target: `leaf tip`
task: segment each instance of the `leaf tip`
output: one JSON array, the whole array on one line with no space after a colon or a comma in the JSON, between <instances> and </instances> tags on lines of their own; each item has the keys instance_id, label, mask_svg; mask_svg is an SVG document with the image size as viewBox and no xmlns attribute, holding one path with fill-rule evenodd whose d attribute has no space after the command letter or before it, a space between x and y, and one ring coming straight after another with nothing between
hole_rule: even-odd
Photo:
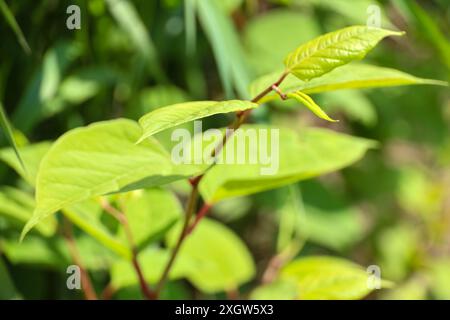
<instances>
[{"instance_id":1,"label":"leaf tip","mask_svg":"<svg viewBox=\"0 0 450 320\"><path fill-rule=\"evenodd\" d=\"M32 228L33 228L34 224L31 220L24 226L24 227L22 231L20 236L19 243L22 243L25 237Z\"/></svg>"},{"instance_id":2,"label":"leaf tip","mask_svg":"<svg viewBox=\"0 0 450 320\"><path fill-rule=\"evenodd\" d=\"M143 142L147 137L144 135L142 135L135 143L135 145L137 145Z\"/></svg>"}]
</instances>

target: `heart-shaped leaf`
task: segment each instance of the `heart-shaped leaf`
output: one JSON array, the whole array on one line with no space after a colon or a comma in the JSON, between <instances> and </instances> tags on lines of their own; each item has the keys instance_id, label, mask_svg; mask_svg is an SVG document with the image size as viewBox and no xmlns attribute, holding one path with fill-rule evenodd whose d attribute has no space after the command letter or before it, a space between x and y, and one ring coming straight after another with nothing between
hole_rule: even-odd
<instances>
[{"instance_id":1,"label":"heart-shaped leaf","mask_svg":"<svg viewBox=\"0 0 450 320\"><path fill-rule=\"evenodd\" d=\"M140 182L145 181L145 186L153 186L198 174L198 169L194 166L184 165L174 166L165 150L154 140L149 139L140 145L135 144L141 133L139 126L134 121L123 119L94 123L89 126L75 129L68 132L58 139L42 160L37 177L36 186L36 208L32 218L23 229L22 238L38 221L63 208L95 196L144 187Z\"/></svg>"}]
</instances>

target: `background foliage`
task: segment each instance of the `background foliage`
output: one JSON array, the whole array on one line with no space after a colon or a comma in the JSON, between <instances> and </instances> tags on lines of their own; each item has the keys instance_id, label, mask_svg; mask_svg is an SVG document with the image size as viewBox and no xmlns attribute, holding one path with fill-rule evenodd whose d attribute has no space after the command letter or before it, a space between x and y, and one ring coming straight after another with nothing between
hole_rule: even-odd
<instances>
[{"instance_id":1,"label":"background foliage","mask_svg":"<svg viewBox=\"0 0 450 320\"><path fill-rule=\"evenodd\" d=\"M82 293L66 289L66 268L73 260L64 230L64 218L75 224L73 232L83 262L92 277L96 291L113 298L141 298L136 277L129 261L131 255L124 232L95 200L64 208L63 213L43 221L19 244L20 232L34 210L33 188L39 162L52 142L68 130L102 120L124 117L136 120L146 113L162 106L190 100L220 100L250 97L248 86L253 79L282 67L283 58L300 44L324 33L351 25L367 23L367 7L375 3L383 9L383 28L407 31L407 36L386 39L366 58L371 64L395 68L423 78L450 80L450 9L448 1L296 0L177 0L145 1L95 0L1 1L0 100L11 122L14 136L27 171L17 161L6 135L1 137L0 161L0 298L81 298ZM297 108L294 103L273 101L253 112L251 121L260 124L284 125L293 128L322 127L378 141L377 148L370 151L357 163L343 170L289 186L245 197L231 198L218 203L185 245L163 294L163 298L221 298L235 295L238 287L242 298L359 298L369 294L364 287L366 272L359 266L379 265L389 288L371 293L369 299L450 299L450 96L447 87L408 86L365 90L340 90L313 95L315 99L338 124L317 119L305 108ZM149 189L107 197L127 211L147 282L155 283L174 244L184 201L188 192L187 184L176 182L163 189ZM67 5L77 3L82 10L82 29L71 31L65 27ZM286 264L295 256L296 260L283 269L275 281L262 287L261 280L267 277L267 266L276 257ZM207 127L224 127L232 118L228 115L217 115L204 120ZM170 146L170 136L163 131L155 135L163 145ZM308 273L319 268L323 277L332 276L333 284ZM293 277L301 283L303 290L300 296L289 280ZM127 124L131 136L139 137L132 124ZM2 129L9 126L2 113ZM163 166L152 170L168 173ZM183 174L192 173L195 168L186 168ZM90 159L91 163L101 164L98 159ZM142 155L136 146L134 156ZM358 150L344 150L346 155ZM354 296L347 293L350 285Z\"/></svg>"}]
</instances>

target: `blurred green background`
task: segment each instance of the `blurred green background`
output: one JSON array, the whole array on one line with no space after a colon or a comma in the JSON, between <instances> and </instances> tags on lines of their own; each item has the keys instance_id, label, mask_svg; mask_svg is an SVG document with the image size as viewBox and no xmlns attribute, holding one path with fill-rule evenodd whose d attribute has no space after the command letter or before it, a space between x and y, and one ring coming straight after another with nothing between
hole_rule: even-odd
<instances>
[{"instance_id":1,"label":"blurred green background","mask_svg":"<svg viewBox=\"0 0 450 320\"><path fill-rule=\"evenodd\" d=\"M191 1L172 0L148 1L80 0L2 1L0 60L0 99L16 131L16 137L21 145L55 139L68 130L97 121L122 117L135 119L157 107L189 100L248 98L247 87L252 79L281 67L284 56L300 44L321 34L351 25L367 23L367 7L378 4L382 13L382 27L407 31L406 36L383 41L366 59L370 63L394 68L425 78L450 81L450 3L446 0L422 1L318 0L199 0L203 3L195 7ZM293 210L303 218L298 232L302 245L299 255L323 254L341 256L364 265L380 265L383 277L396 283L393 289L374 292L368 299L450 299L450 93L447 87L416 86L366 90L343 90L313 96L332 117L341 120L335 125L314 118L307 110L287 104L273 103L257 110L252 117L253 122L286 124L293 127L310 126L327 126L334 130L380 141L378 149L371 151L358 163L341 171L295 185L292 194L284 188L253 196L224 201L213 210L213 216L235 230L249 247L260 275L282 241L284 221ZM14 193L18 188L29 195L30 189L7 165L0 163L0 298L51 299L81 298L81 293L65 290L66 269L69 259L59 233L49 238L35 232L31 240L19 246L18 235L32 209L26 199L16 200ZM80 230L74 230L96 286L100 291L108 282L108 272L113 256ZM205 298L186 282L170 282L165 294L169 298ZM81 30L68 30L66 9L72 3L81 7ZM136 287L115 292L114 298L140 298L140 292ZM208 127L220 127L230 122L231 116L219 116L207 120ZM22 30L14 28L5 13L6 5ZM178 185L175 190L183 197L186 189ZM1 136L1 147L8 148L7 140ZM295 198L296 208L289 204L289 195ZM0 159L7 161L7 155L0 150Z\"/></svg>"}]
</instances>

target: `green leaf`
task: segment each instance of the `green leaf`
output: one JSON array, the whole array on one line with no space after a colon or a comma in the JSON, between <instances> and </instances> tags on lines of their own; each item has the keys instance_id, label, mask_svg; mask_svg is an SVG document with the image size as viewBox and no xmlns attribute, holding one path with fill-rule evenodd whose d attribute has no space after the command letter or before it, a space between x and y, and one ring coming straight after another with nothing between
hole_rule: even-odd
<instances>
[{"instance_id":1,"label":"green leaf","mask_svg":"<svg viewBox=\"0 0 450 320\"><path fill-rule=\"evenodd\" d=\"M373 290L368 286L368 280L371 274L366 272L362 267L349 261L339 258L324 256L311 256L313 257L300 258L290 263L283 268L281 273L280 278L296 282L298 290L298 299L305 300L350 300L361 299ZM382 281L382 287L389 286L388 282Z\"/></svg>"},{"instance_id":2,"label":"green leaf","mask_svg":"<svg viewBox=\"0 0 450 320\"><path fill-rule=\"evenodd\" d=\"M20 243L16 240L9 241L5 240L1 242L2 249L5 255L10 262L15 265L21 264L22 265L30 265L36 267L36 266L48 268L55 270L60 270L67 267L70 262L71 261L67 251L66 244L62 242L62 238L53 238L49 239L30 235L26 240Z\"/></svg>"},{"instance_id":3,"label":"green leaf","mask_svg":"<svg viewBox=\"0 0 450 320\"><path fill-rule=\"evenodd\" d=\"M22 233L22 237L41 219L75 203L83 201L95 196L126 190L128 191L145 186L157 185L200 173L195 166L173 166L168 155L155 140L148 140L139 145L134 144L141 132L140 127L134 121L123 119L95 123L89 126L75 129L68 132L57 140L41 162L36 184L36 207L33 217L27 224Z\"/></svg>"},{"instance_id":4,"label":"green leaf","mask_svg":"<svg viewBox=\"0 0 450 320\"><path fill-rule=\"evenodd\" d=\"M15 34L18 41L20 45L25 52L27 54L31 54L31 50L29 45L24 35L13 14L4 0L0 0L0 10L2 13L6 21Z\"/></svg>"},{"instance_id":5,"label":"green leaf","mask_svg":"<svg viewBox=\"0 0 450 320\"><path fill-rule=\"evenodd\" d=\"M4 131L5 134L9 142L13 149L15 157L16 157L21 167L21 170L26 171L24 163L19 152L12 128L8 119L2 103L0 101L0 125Z\"/></svg>"},{"instance_id":6,"label":"green leaf","mask_svg":"<svg viewBox=\"0 0 450 320\"><path fill-rule=\"evenodd\" d=\"M63 209L62 212L72 223L91 236L104 246L124 258L130 260L132 256L132 253L127 242L112 234L108 229L101 221L102 210L99 203L93 200L88 200L77 203Z\"/></svg>"},{"instance_id":7,"label":"green leaf","mask_svg":"<svg viewBox=\"0 0 450 320\"><path fill-rule=\"evenodd\" d=\"M2 186L0 189L0 216L3 216L17 223L19 228L23 228L25 224L32 216L35 205L35 201L31 195L21 190L12 187ZM56 230L57 222L54 217L49 217L42 220L35 226L38 232L45 236L50 236L54 234Z\"/></svg>"},{"instance_id":8,"label":"green leaf","mask_svg":"<svg viewBox=\"0 0 450 320\"><path fill-rule=\"evenodd\" d=\"M352 64L340 67L320 77L304 82L292 75L288 75L279 88L285 93L294 92L300 90L306 94L310 94L345 89L353 89L368 88L385 87L422 84L447 86L448 84L443 81L419 78L409 74L393 69L357 63L359 64ZM250 87L250 91L252 95L260 92L278 79L281 72L274 72L255 80ZM266 102L279 98L278 94L272 93L262 99L260 103Z\"/></svg>"},{"instance_id":9,"label":"green leaf","mask_svg":"<svg viewBox=\"0 0 450 320\"><path fill-rule=\"evenodd\" d=\"M329 33L312 40L301 46L287 56L284 62L286 67L286 71L291 73L302 80L309 80L320 76L340 66L348 63L354 60L360 60L380 41L385 37L395 35L399 36L403 34L402 32L391 31L372 27L362 26L352 26L333 32Z\"/></svg>"},{"instance_id":10,"label":"green leaf","mask_svg":"<svg viewBox=\"0 0 450 320\"><path fill-rule=\"evenodd\" d=\"M41 142L36 144L26 145L21 147L21 155L24 163L25 163L27 170L25 171L23 167L17 158L13 148L0 149L0 160L4 161L7 164L12 168L25 180L32 186L35 186L36 178L38 169L43 156L47 153L51 146L51 142Z\"/></svg>"},{"instance_id":11,"label":"green leaf","mask_svg":"<svg viewBox=\"0 0 450 320\"><path fill-rule=\"evenodd\" d=\"M250 298L252 300L292 300L296 299L298 295L297 290L297 286L295 282L284 280L278 280L271 283L263 285L258 287L251 293Z\"/></svg>"},{"instance_id":12,"label":"green leaf","mask_svg":"<svg viewBox=\"0 0 450 320\"><path fill-rule=\"evenodd\" d=\"M236 132L229 141L220 155L224 160L207 171L199 185L200 191L205 201L212 203L231 197L251 194L275 188L320 175L335 171L347 166L360 159L368 149L374 146L374 141L349 136L325 129L311 128L306 128L299 134L289 129L264 126L246 125ZM241 152L236 152L235 148L244 141L243 137L252 135L254 129L261 137L256 142L244 144L245 156L244 163L238 163L235 156ZM256 155L267 152L270 163L265 158L266 164L261 164ZM226 161L228 152L231 152L233 163ZM260 146L267 145L267 150L259 150ZM267 130L265 136L261 134L261 129ZM276 129L279 129L279 140L276 136ZM253 157L253 163L249 162L251 154ZM193 143L199 139L195 136Z\"/></svg>"},{"instance_id":13,"label":"green leaf","mask_svg":"<svg viewBox=\"0 0 450 320\"><path fill-rule=\"evenodd\" d=\"M316 104L313 99L306 94L300 91L298 91L294 93L288 93L286 97L294 99L296 100L304 105L309 109L317 116L322 119L332 122L338 121L331 118L323 111L321 107Z\"/></svg>"},{"instance_id":14,"label":"green leaf","mask_svg":"<svg viewBox=\"0 0 450 320\"><path fill-rule=\"evenodd\" d=\"M212 220L205 218L190 235L186 239L181 248L179 254L179 258L191 261L195 266L194 270L188 272L187 278L194 286L203 292L208 293L214 293L231 289L235 289L240 285L252 279L255 274L255 267L250 253L241 239L225 226ZM176 242L181 228L180 224L168 234L167 243L169 247L173 247ZM179 264L177 259L175 266Z\"/></svg>"},{"instance_id":15,"label":"green leaf","mask_svg":"<svg viewBox=\"0 0 450 320\"><path fill-rule=\"evenodd\" d=\"M417 85L422 84L447 86L447 82L436 80L419 78L401 71L394 69L362 64L353 64L336 69L321 77L302 84L300 90L309 94L342 89L356 89L365 88L386 87L408 85Z\"/></svg>"},{"instance_id":16,"label":"green leaf","mask_svg":"<svg viewBox=\"0 0 450 320\"><path fill-rule=\"evenodd\" d=\"M258 105L249 101L237 100L221 101L223 102L209 101L198 101L182 103L159 108L143 116L139 121L140 124L144 131L138 142L139 143L158 132L181 124L213 115L238 111L254 108L256 108Z\"/></svg>"},{"instance_id":17,"label":"green leaf","mask_svg":"<svg viewBox=\"0 0 450 320\"><path fill-rule=\"evenodd\" d=\"M141 190L133 192L124 196L124 202L122 205L124 212L127 217L132 234L136 245L141 248L150 242L158 240L182 215L183 210L177 198L169 191L161 189L152 189L148 190ZM125 240L125 232L120 228L120 236Z\"/></svg>"},{"instance_id":18,"label":"green leaf","mask_svg":"<svg viewBox=\"0 0 450 320\"><path fill-rule=\"evenodd\" d=\"M1 245L5 255L11 263L24 265L39 266L50 268L57 271L63 270L70 264L72 260L67 243L62 237L52 238L45 238L34 236L29 236L21 244L16 240L2 241ZM85 235L75 238L76 245L84 268L91 270L104 270L109 269L112 264L117 257L106 248L100 244L96 243L94 239Z\"/></svg>"}]
</instances>

